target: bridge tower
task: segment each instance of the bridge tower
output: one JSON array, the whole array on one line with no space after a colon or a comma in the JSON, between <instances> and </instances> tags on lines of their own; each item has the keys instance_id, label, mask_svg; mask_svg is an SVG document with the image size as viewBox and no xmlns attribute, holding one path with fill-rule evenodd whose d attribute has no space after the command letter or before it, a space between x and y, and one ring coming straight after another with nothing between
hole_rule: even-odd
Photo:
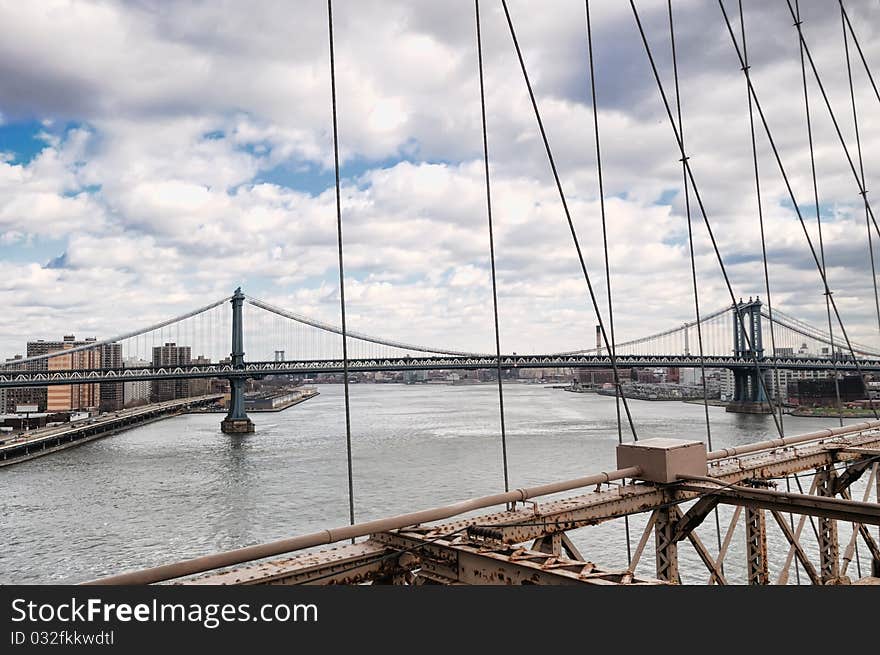
<instances>
[{"instance_id":1,"label":"bridge tower","mask_svg":"<svg viewBox=\"0 0 880 655\"><path fill-rule=\"evenodd\" d=\"M741 300L732 306L733 334L733 356L745 359L764 359L762 335L761 312L762 303L759 298L751 298L746 302ZM747 413L770 413L772 410L757 371L753 369L733 369L734 383L734 401L727 406L727 411Z\"/></svg>"},{"instance_id":2,"label":"bridge tower","mask_svg":"<svg viewBox=\"0 0 880 655\"><path fill-rule=\"evenodd\" d=\"M244 401L245 378L236 376L229 379L231 393L228 414L221 423L221 429L223 433L232 434L243 434L255 432L254 424L245 412ZM232 351L230 355L233 369L244 369L244 354L242 308L245 297L240 287L235 290L231 300L232 310Z\"/></svg>"}]
</instances>

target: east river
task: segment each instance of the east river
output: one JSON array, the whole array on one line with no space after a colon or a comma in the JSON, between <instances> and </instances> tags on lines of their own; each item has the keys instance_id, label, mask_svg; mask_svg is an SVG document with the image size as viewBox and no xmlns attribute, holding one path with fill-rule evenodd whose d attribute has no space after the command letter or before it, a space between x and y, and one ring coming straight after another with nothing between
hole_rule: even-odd
<instances>
[{"instance_id":1,"label":"east river","mask_svg":"<svg viewBox=\"0 0 880 655\"><path fill-rule=\"evenodd\" d=\"M279 413L252 413L257 433L242 438L221 434L218 414L191 415L169 419L0 470L0 583L69 583L348 524L348 506L342 386L321 384L319 396ZM403 385L351 385L351 408L356 519L360 521L441 505L503 490L497 388L491 384L467 386ZM504 386L511 488L567 479L614 468L617 433L614 397L570 393L537 385L511 383ZM639 438L668 437L707 439L702 405L629 400ZM628 560L622 519L570 533L585 557L603 568L623 568ZM723 408L709 407L714 448L770 439L777 434L770 416L727 414ZM680 545L683 583L704 583L708 575L689 544ZM741 524L733 539L726 568L732 582L743 582L744 536ZM837 419L785 417L785 434L798 434L837 424ZM774 524L768 534L773 578L784 555L783 537ZM705 521L699 532L712 553L717 550L714 519ZM653 576L653 551L650 543L637 572ZM638 515L630 521L633 545L638 539L647 517ZM850 526L840 523L841 553L850 537ZM732 512L724 507L719 515L724 530ZM811 551L812 530L807 525L803 539ZM860 501L861 485L853 491ZM624 440L632 439L624 425Z\"/></svg>"}]
</instances>

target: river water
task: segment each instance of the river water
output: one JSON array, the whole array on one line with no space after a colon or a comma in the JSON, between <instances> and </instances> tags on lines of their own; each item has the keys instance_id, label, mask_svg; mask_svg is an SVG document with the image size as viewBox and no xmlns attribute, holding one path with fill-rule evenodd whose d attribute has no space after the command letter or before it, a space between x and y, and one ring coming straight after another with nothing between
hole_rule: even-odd
<instances>
[{"instance_id":1,"label":"river water","mask_svg":"<svg viewBox=\"0 0 880 655\"><path fill-rule=\"evenodd\" d=\"M169 419L0 470L0 583L71 583L349 523L342 386L319 385L320 396L282 412L252 414L257 433L242 438L221 434L218 414L190 415ZM497 386L394 385L351 385L351 409L356 519L360 521L439 505L503 490ZM615 467L616 426L615 399L591 394L575 394L536 385L510 383L504 387L511 488L567 479ZM639 438L674 437L706 440L703 406L677 402L629 401ZM570 533L586 558L605 568L623 568L627 561L623 521L615 521ZM770 416L728 414L721 408L709 407L715 449L770 438L777 434ZM684 583L703 583L708 575L689 544L680 546ZM744 534L741 524L731 544L727 569L731 582L743 582ZM837 425L836 419L785 417L786 435ZM700 527L701 537L713 553L717 549L714 519ZM784 539L774 524L768 535L776 568ZM637 572L653 576L653 556L650 544ZM637 542L647 516L631 519L632 543ZM851 528L840 523L843 552ZM722 507L719 520L725 527L732 511ZM812 535L808 525L803 536L809 549ZM624 440L632 439L625 426Z\"/></svg>"}]
</instances>

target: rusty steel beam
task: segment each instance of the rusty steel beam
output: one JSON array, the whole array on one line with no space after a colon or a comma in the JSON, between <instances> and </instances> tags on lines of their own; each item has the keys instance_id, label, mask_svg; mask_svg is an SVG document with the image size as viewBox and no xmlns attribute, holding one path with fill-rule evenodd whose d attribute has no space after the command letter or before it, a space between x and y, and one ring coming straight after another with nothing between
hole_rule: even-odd
<instances>
[{"instance_id":1,"label":"rusty steel beam","mask_svg":"<svg viewBox=\"0 0 880 655\"><path fill-rule=\"evenodd\" d=\"M566 531L624 516L653 510L666 502L666 494L661 487L639 483L546 503L519 510L480 516L432 526L424 531L426 535L443 534L477 524L483 526L480 531L490 538L510 544L527 542L556 531ZM860 460L861 455L830 450L826 445L814 444L775 452L754 454L745 458L719 463L710 469L710 476L723 483L733 483L755 478L772 478L814 469L840 461ZM880 443L880 434L854 437L851 441L858 443ZM697 497L700 493L681 490L676 493L676 502L683 502Z\"/></svg>"},{"instance_id":2,"label":"rusty steel beam","mask_svg":"<svg viewBox=\"0 0 880 655\"><path fill-rule=\"evenodd\" d=\"M656 578L667 582L680 583L680 578L678 564L678 547L675 538L675 531L676 515L674 506L663 506L656 511L655 534Z\"/></svg>"},{"instance_id":3,"label":"rusty steel beam","mask_svg":"<svg viewBox=\"0 0 880 655\"><path fill-rule=\"evenodd\" d=\"M506 543L518 543L554 534L565 536L562 530L595 523L628 513L634 513L663 503L663 492L656 487L645 485L630 485L622 488L593 492L585 496L545 503L526 509L503 512L441 525L412 528L408 532L421 534L428 539L476 524L481 526L480 531L491 532L491 537ZM776 475L782 470L804 470L812 464L826 464L834 461L835 453L824 446L812 446L796 451L792 450L751 457L716 468L713 472L721 480L735 480L756 477L758 472ZM733 528L728 530L717 563L719 570L735 528L735 522ZM697 493L677 492L682 500L694 497ZM857 459L857 454L842 455L838 452L837 456L846 459ZM584 559L569 552L570 559ZM714 573L710 578L710 583L715 581ZM880 441L876 434L872 439Z\"/></svg>"},{"instance_id":4,"label":"rusty steel beam","mask_svg":"<svg viewBox=\"0 0 880 655\"><path fill-rule=\"evenodd\" d=\"M676 535L685 532L688 539L708 570L712 573L717 584L722 585L727 585L726 579L719 566L711 556L708 550L702 542L692 526L684 531L680 527L685 518L680 509L676 506L672 506L671 509L676 517ZM707 515L715 505L708 509L701 508L700 512L704 511Z\"/></svg>"},{"instance_id":5,"label":"rusty steel beam","mask_svg":"<svg viewBox=\"0 0 880 655\"><path fill-rule=\"evenodd\" d=\"M538 538L534 542L531 549L536 551L554 555L560 555L562 552L562 537L564 533L552 533Z\"/></svg>"},{"instance_id":6,"label":"rusty steel beam","mask_svg":"<svg viewBox=\"0 0 880 655\"><path fill-rule=\"evenodd\" d=\"M591 562L575 560L562 556L501 544L491 548L462 541L446 540L424 541L418 533L393 532L376 535L375 539L391 547L402 551L417 552L419 570L415 575L446 584L493 585L574 585L660 584L660 581L647 578L627 578L627 570L603 570Z\"/></svg>"},{"instance_id":7,"label":"rusty steel beam","mask_svg":"<svg viewBox=\"0 0 880 655\"><path fill-rule=\"evenodd\" d=\"M823 584L834 584L838 582L840 577L839 562L839 547L837 525L833 517L824 516L819 519L819 537L818 541L820 554L820 576ZM829 465L821 468L817 475L817 492L818 497L831 498L835 495L834 490L836 477L833 466Z\"/></svg>"},{"instance_id":8,"label":"rusty steel beam","mask_svg":"<svg viewBox=\"0 0 880 655\"><path fill-rule=\"evenodd\" d=\"M841 569L841 576L845 576L849 565L856 551L857 538L861 532L867 537L866 541L873 560L880 559L880 553L877 553L876 546L864 525L860 523L853 524L851 537L844 554ZM872 484L874 483L875 471L872 466L872 471L863 494L862 502L866 502L870 496ZM839 491L845 499L850 499L851 495L848 488L844 488ZM849 467L848 471L854 467Z\"/></svg>"},{"instance_id":9,"label":"rusty steel beam","mask_svg":"<svg viewBox=\"0 0 880 655\"><path fill-rule=\"evenodd\" d=\"M637 466L626 470L597 474L576 479L474 499L456 504L355 525L326 530L313 534L235 550L94 581L106 584L146 584L195 574L303 549L444 520L476 509L525 501L530 498L597 484L597 491L577 497L543 503L529 510L516 510L457 520L443 525L433 525L415 531L429 539L443 533L464 530L471 526L484 532L487 539L513 544L630 514L655 509L667 502L680 503L708 493L707 489L678 485L672 493L646 483L629 484L604 491L598 490L598 486L615 480L638 478ZM769 478L830 465L835 462L856 460L865 457L864 453L845 452L847 448L866 448L880 444L880 434L864 432L880 427L880 421L839 428L710 453L709 475L722 482L735 483L754 478ZM809 443L834 438L833 443Z\"/></svg>"},{"instance_id":10,"label":"rusty steel beam","mask_svg":"<svg viewBox=\"0 0 880 655\"><path fill-rule=\"evenodd\" d=\"M719 568L723 566L723 562L735 531L743 507L737 506L734 511L729 526L722 543L716 563ZM718 582L716 575L713 571L707 584L711 585Z\"/></svg>"},{"instance_id":11,"label":"rusty steel beam","mask_svg":"<svg viewBox=\"0 0 880 655\"><path fill-rule=\"evenodd\" d=\"M788 581L790 567L792 562L796 555L794 545L790 545L785 562L775 584L780 585L787 585ZM807 515L802 514L799 518L797 527L793 535L794 539L798 541L808 518ZM809 489L808 494L812 495L815 491L818 481L816 476L813 476L813 480ZM815 584L819 584L817 581Z\"/></svg>"},{"instance_id":12,"label":"rusty steel beam","mask_svg":"<svg viewBox=\"0 0 880 655\"><path fill-rule=\"evenodd\" d=\"M880 421L876 420L868 422L835 428L828 428L813 432L754 443L746 445L712 451L706 455L709 461L753 453L764 450L771 450L812 441L815 441L872 430L880 429Z\"/></svg>"},{"instance_id":13,"label":"rusty steel beam","mask_svg":"<svg viewBox=\"0 0 880 655\"><path fill-rule=\"evenodd\" d=\"M570 559L581 561L586 561L584 557L579 550L571 540L566 533L561 533L561 543L563 551Z\"/></svg>"},{"instance_id":14,"label":"rusty steel beam","mask_svg":"<svg viewBox=\"0 0 880 655\"><path fill-rule=\"evenodd\" d=\"M728 488L718 488L713 492L722 504L726 504L804 514L830 520L838 520L875 525L880 524L880 505L823 496L814 496L763 489L757 489L735 486ZM698 486L694 484L687 484L684 488L691 492L701 488L706 493L710 493L710 485Z\"/></svg>"},{"instance_id":15,"label":"rusty steel beam","mask_svg":"<svg viewBox=\"0 0 880 655\"><path fill-rule=\"evenodd\" d=\"M797 557L807 574L813 584L821 584L821 578L799 542L798 535L794 533L782 514L775 510L771 510L771 514L782 531L791 548L795 551ZM779 578L777 584L787 584L787 569L786 575ZM804 526L802 522L798 528ZM806 517L801 517L804 521Z\"/></svg>"},{"instance_id":16,"label":"rusty steel beam","mask_svg":"<svg viewBox=\"0 0 880 655\"><path fill-rule=\"evenodd\" d=\"M649 538L653 530L657 517L658 510L654 510L651 515L645 527L639 542L633 554L627 570L632 574L634 574L646 545Z\"/></svg>"},{"instance_id":17,"label":"rusty steel beam","mask_svg":"<svg viewBox=\"0 0 880 655\"><path fill-rule=\"evenodd\" d=\"M380 542L369 540L321 551L305 553L291 558L275 559L178 581L174 584L203 585L253 585L264 584L283 585L306 584L356 584L368 581L377 576L393 573L397 567L397 554Z\"/></svg>"},{"instance_id":18,"label":"rusty steel beam","mask_svg":"<svg viewBox=\"0 0 880 655\"><path fill-rule=\"evenodd\" d=\"M713 496L704 496L698 500L691 508L678 519L675 534L675 540L680 541L691 534L693 530L699 526L718 504L719 500Z\"/></svg>"},{"instance_id":19,"label":"rusty steel beam","mask_svg":"<svg viewBox=\"0 0 880 655\"><path fill-rule=\"evenodd\" d=\"M872 557L872 567L877 568L880 564L880 548L863 523L854 524L858 532L862 537ZM872 472L863 495L863 502L867 502L871 492L871 487L876 476L876 466ZM846 489L841 492L841 495L844 499L851 500L851 493L849 489ZM846 566L843 566L842 574L846 573ZM855 538L855 529L853 536ZM857 547L853 544L853 548Z\"/></svg>"},{"instance_id":20,"label":"rusty steel beam","mask_svg":"<svg viewBox=\"0 0 880 655\"><path fill-rule=\"evenodd\" d=\"M321 545L325 545L372 534L445 519L475 510L493 506L525 501L530 498L601 484L620 479L637 477L640 473L638 466L528 488L521 488L510 492L481 497L442 507L327 530L298 537L247 547L151 568L99 579L83 584L149 584L194 574Z\"/></svg>"},{"instance_id":21,"label":"rusty steel beam","mask_svg":"<svg viewBox=\"0 0 880 655\"><path fill-rule=\"evenodd\" d=\"M850 465L842 473L838 473L832 484L832 495L841 495L867 471L872 468L874 463L877 461L876 457L868 457L868 458L858 461ZM846 449L850 452L855 452L851 449ZM867 501L867 495L864 500Z\"/></svg>"},{"instance_id":22,"label":"rusty steel beam","mask_svg":"<svg viewBox=\"0 0 880 655\"><path fill-rule=\"evenodd\" d=\"M765 585L769 583L769 572L767 555L766 522L764 511L747 505L745 512L745 525L747 580L748 585Z\"/></svg>"}]
</instances>

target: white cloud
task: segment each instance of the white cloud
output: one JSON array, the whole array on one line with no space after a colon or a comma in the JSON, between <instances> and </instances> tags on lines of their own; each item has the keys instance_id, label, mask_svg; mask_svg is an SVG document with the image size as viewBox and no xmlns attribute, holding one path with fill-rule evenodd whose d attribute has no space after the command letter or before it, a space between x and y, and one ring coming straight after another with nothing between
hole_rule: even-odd
<instances>
[{"instance_id":1,"label":"white cloud","mask_svg":"<svg viewBox=\"0 0 880 655\"><path fill-rule=\"evenodd\" d=\"M0 103L6 123L31 115L43 118L42 149L28 164L0 159L0 248L13 248L36 235L66 242L62 269L0 258L0 300L18 312L0 320L0 351L10 354L24 345L23 319L37 321L44 336L89 328L104 335L182 311L249 281L270 301L333 322L337 317L335 196L331 190L298 191L257 180L279 167L300 175L305 190L332 167L325 9L318 3L151 4L82 1L42 4L0 3L0 85L11 90ZM336 6L340 145L353 173L342 189L348 301L351 327L400 339L484 350L492 348L490 277L472 5L370 1ZM619 338L632 338L691 318L692 302L679 155L625 3L593 3L598 86L615 321ZM490 153L503 346L510 350L557 350L589 345L595 320L504 21L496 6L483 6ZM737 295L764 295L744 82L716 6L676 2L685 127L690 160ZM582 3L560 1L544 12L522 1L510 4L600 305L605 312L605 287ZM834 211L822 226L830 282L856 339L877 342L864 220L854 182L816 89L811 87L822 209ZM753 79L801 204L810 205L812 194L795 35L782 7L747 6ZM788 312L820 324L825 314L818 277L765 139L758 129L763 198L773 297ZM837 16L832 7L805 6L805 30L849 144L854 146ZM704 309L729 302L701 218L693 206L697 264ZM870 118L876 102L856 65L862 146L869 189L880 171L880 129ZM880 11L868 2L850 2L850 12L869 61L880 62ZM641 2L640 6L670 93L665 2ZM813 235L815 216L804 209Z\"/></svg>"}]
</instances>

